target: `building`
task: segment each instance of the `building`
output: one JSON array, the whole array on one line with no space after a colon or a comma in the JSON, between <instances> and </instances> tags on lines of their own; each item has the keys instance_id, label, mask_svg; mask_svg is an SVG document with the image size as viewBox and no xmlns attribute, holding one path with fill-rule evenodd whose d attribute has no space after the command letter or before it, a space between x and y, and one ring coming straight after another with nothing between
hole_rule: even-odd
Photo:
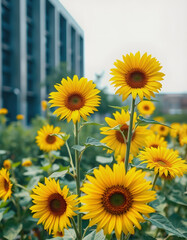
<instances>
[{"instance_id":1,"label":"building","mask_svg":"<svg viewBox=\"0 0 187 240\"><path fill-rule=\"evenodd\" d=\"M62 62L66 62L68 69L75 73L80 77L84 75L84 55L83 51L84 45L84 38L83 31L77 23L58 0L0 0L0 10L1 14L0 23L1 28L0 35L0 108L5 107L10 111L8 116L10 120L15 120L16 114L23 114L27 122L36 115L41 114L41 100L46 99L47 95L47 86L41 87L42 83L50 73L50 70L58 66Z\"/></svg>"}]
</instances>

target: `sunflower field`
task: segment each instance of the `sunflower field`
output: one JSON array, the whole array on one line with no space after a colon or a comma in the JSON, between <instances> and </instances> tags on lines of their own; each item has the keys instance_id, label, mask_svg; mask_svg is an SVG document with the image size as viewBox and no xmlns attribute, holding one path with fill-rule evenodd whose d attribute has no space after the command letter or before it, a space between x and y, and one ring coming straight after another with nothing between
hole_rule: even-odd
<instances>
[{"instance_id":1,"label":"sunflower field","mask_svg":"<svg viewBox=\"0 0 187 240\"><path fill-rule=\"evenodd\" d=\"M123 106L112 106L113 114L98 122L95 116L102 101L96 84L84 77L79 79L76 75L62 79L60 83L55 85L55 91L49 94L49 101L42 101L43 117L37 117L33 119L31 126L26 128L22 122L25 116L18 114L16 122L7 122L8 109L0 108L0 240L6 239L11 240L44 240L48 239L83 240L131 240L174 240L187 239L187 165L187 123L176 123L168 124L163 117L159 116L155 118L151 117L155 110L155 93L159 93L165 76L161 71L162 67L157 59L146 53L142 55L138 52L124 55L121 60L117 60L111 70L111 77L110 82L116 89L115 94L122 96ZM131 102L131 106L126 105L127 97Z\"/></svg>"}]
</instances>

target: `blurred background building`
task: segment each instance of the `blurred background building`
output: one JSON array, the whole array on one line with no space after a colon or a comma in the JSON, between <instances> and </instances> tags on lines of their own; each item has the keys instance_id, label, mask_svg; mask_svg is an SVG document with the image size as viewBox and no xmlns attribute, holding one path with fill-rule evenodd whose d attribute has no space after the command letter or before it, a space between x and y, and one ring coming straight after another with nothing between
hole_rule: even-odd
<instances>
[{"instance_id":1,"label":"blurred background building","mask_svg":"<svg viewBox=\"0 0 187 240\"><path fill-rule=\"evenodd\" d=\"M9 110L8 118L13 121L17 114L23 114L27 123L36 115L41 113L41 100L47 99L48 91L48 86L46 86L45 81L50 72L62 62L65 62L68 70L76 74L80 77L84 75L84 36L83 31L77 23L58 0L0 0L0 11L1 15L0 22L1 29L0 34L0 107L5 107Z\"/></svg>"}]
</instances>

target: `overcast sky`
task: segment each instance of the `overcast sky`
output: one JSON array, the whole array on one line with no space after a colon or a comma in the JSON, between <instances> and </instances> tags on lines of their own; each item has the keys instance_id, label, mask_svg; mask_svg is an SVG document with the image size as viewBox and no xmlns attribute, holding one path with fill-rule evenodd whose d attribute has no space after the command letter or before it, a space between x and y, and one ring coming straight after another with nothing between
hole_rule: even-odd
<instances>
[{"instance_id":1,"label":"overcast sky","mask_svg":"<svg viewBox=\"0 0 187 240\"><path fill-rule=\"evenodd\" d=\"M60 0L64 6L83 29L85 37L85 76L89 79L94 79L95 73L105 72L103 80L102 86L108 85L111 75L109 74L114 62L118 59L122 59L122 55L132 52L136 53L139 49L141 53L147 52L158 59L163 67L163 71L166 75L163 84L162 92L179 93L187 93L187 16L186 12L187 8L187 0L91 0ZM110 91L115 92L111 86Z\"/></svg>"}]
</instances>

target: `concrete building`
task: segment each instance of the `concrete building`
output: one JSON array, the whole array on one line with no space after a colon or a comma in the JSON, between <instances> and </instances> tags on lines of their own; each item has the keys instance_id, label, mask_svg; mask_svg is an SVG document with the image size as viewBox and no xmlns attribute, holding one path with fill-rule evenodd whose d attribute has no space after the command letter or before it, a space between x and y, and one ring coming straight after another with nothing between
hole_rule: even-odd
<instances>
[{"instance_id":1,"label":"concrete building","mask_svg":"<svg viewBox=\"0 0 187 240\"><path fill-rule=\"evenodd\" d=\"M0 0L0 11L1 15L0 22L1 29L0 34L0 108L3 107L7 108L9 112L8 116L10 120L15 120L16 114L24 114L27 123L36 115L41 113L41 100L46 99L47 95L47 87L41 87L41 84L55 67L59 66L60 62L66 62L68 69L75 73L80 77L84 75L84 38L83 31L58 0Z\"/></svg>"}]
</instances>

